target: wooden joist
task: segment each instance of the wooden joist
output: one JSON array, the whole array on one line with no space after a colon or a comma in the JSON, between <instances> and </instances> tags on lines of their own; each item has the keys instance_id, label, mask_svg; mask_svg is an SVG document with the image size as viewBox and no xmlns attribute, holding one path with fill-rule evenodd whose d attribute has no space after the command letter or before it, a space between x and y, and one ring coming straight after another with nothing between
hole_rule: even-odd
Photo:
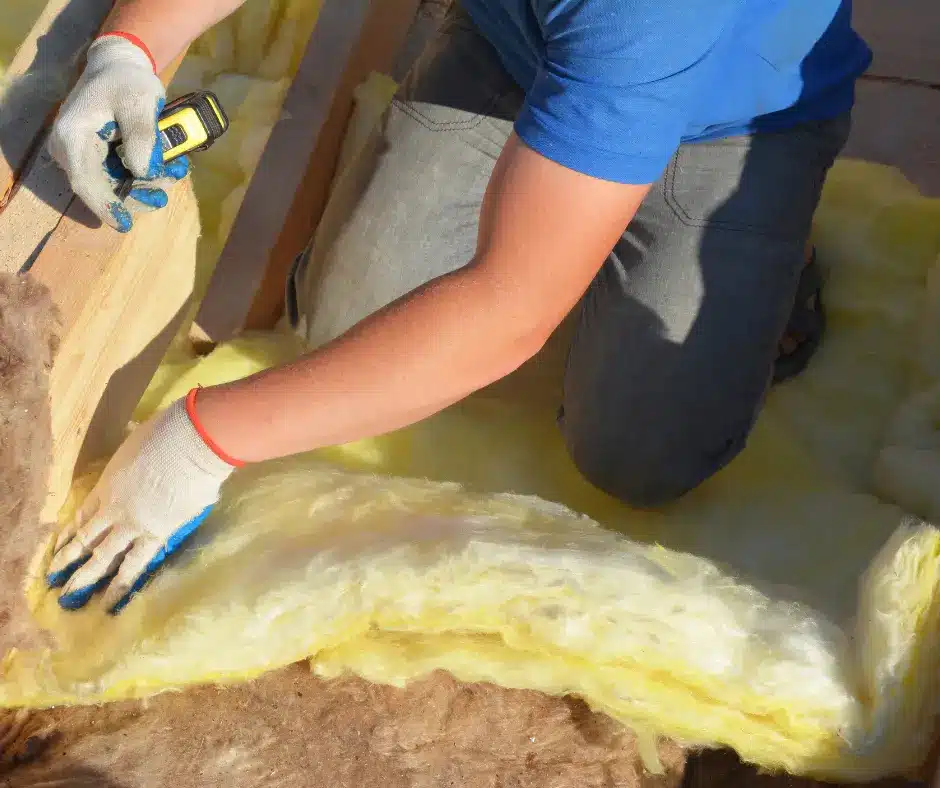
<instances>
[{"instance_id":1,"label":"wooden joist","mask_svg":"<svg viewBox=\"0 0 940 788\"><path fill-rule=\"evenodd\" d=\"M101 225L69 189L67 179L50 159L42 144L59 100L82 66L82 53L113 5L101 0L51 0L15 57L12 72L17 107L30 109L0 159L0 183L4 183L6 202L0 211L0 271L24 272L47 287L62 317L61 345L49 380L55 461L44 516L51 517L62 503L80 458L93 459L113 451L122 439L124 428L173 336L180 327L193 292L199 224L197 203L188 182L174 189L168 208L137 219L134 232L125 236ZM43 79L56 76L58 89L48 93ZM171 78L178 61L161 76L166 84ZM75 17L76 8L87 14Z\"/></svg>"},{"instance_id":2,"label":"wooden joist","mask_svg":"<svg viewBox=\"0 0 940 788\"><path fill-rule=\"evenodd\" d=\"M84 49L114 4L109 0L51 0L15 59L11 75L56 74L58 89L49 95L28 95L29 79L22 81L21 106L30 106L28 122L0 153L0 188L6 200L0 208L0 271L24 271L47 286L63 317L63 339L51 378L52 420L56 460L46 512L50 517L61 503L76 467L116 449L132 412L170 342L188 312L194 289L199 227L197 205L188 181L173 189L168 208L138 218L129 236L101 227L69 189L68 182L43 149L44 138L58 103L82 66ZM420 0L326 0L285 103L239 212L199 313L198 324L212 340L226 339L246 327L269 327L280 313L285 275L294 257L307 243L325 206L353 100L353 91L373 70L388 72L413 20ZM162 76L167 83L175 67Z\"/></svg>"},{"instance_id":3,"label":"wooden joist","mask_svg":"<svg viewBox=\"0 0 940 788\"><path fill-rule=\"evenodd\" d=\"M178 186L167 209L137 218L134 233L122 237L109 229L89 229L87 209L80 205L72 205L30 269L29 275L48 286L63 318L63 337L50 379L55 462L50 483L50 509L56 510L69 486L77 463L113 453L123 438L125 426L186 314L195 285L196 249L200 231L198 207L189 181Z\"/></svg>"}]
</instances>

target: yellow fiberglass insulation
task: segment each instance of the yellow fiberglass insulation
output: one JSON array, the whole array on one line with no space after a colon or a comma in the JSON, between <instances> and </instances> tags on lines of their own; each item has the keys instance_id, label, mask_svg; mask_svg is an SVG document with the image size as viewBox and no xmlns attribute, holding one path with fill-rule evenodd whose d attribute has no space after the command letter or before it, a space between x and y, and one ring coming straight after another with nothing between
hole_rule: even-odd
<instances>
[{"instance_id":1,"label":"yellow fiberglass insulation","mask_svg":"<svg viewBox=\"0 0 940 788\"><path fill-rule=\"evenodd\" d=\"M211 90L218 96L230 120L229 130L213 147L194 156L192 163L193 184L199 202L202 231L198 253L196 290L197 301L204 292L216 262L223 248L272 129L281 117L284 98L296 72L317 19L322 0L249 0L232 15L205 33L193 43L167 90L168 97L173 98L195 90ZM185 335L188 323L180 334Z\"/></svg>"},{"instance_id":2,"label":"yellow fiberglass insulation","mask_svg":"<svg viewBox=\"0 0 940 788\"><path fill-rule=\"evenodd\" d=\"M202 228L197 275L197 294L203 293L217 259L222 250L272 128L281 116L283 100L299 65L322 4L321 0L249 0L240 9L194 42L167 91L170 98L196 90L211 90L218 96L230 119L229 131L211 148L193 158L193 180L200 207Z\"/></svg>"},{"instance_id":3,"label":"yellow fiberglass insulation","mask_svg":"<svg viewBox=\"0 0 940 788\"><path fill-rule=\"evenodd\" d=\"M119 618L109 620L100 608L65 614L37 579L30 590L35 613L60 639L62 651L8 654L0 690L0 706L82 704L155 693L197 683L242 681L305 657L322 676L351 671L374 681L400 684L440 666L462 679L576 695L647 736L661 733L690 743L730 745L749 761L802 774L856 781L915 768L932 742L940 671L940 533L923 518L940 516L940 333L934 330L940 309L940 201L924 199L895 170L842 160L833 172L817 217L816 240L826 275L831 328L819 356L801 378L774 391L748 448L726 471L668 511L645 515L625 509L582 481L566 456L550 407L526 398L526 384L483 392L427 421L389 436L245 470L233 477L220 506L187 552L183 552ZM204 358L180 363L177 381L164 385L160 408L195 384L221 382L267 366L297 351L293 339L272 334L239 339ZM533 367L536 381L559 360L550 353ZM89 489L90 478L76 484L76 500Z\"/></svg>"},{"instance_id":4,"label":"yellow fiberglass insulation","mask_svg":"<svg viewBox=\"0 0 940 788\"><path fill-rule=\"evenodd\" d=\"M46 4L46 0L15 0L15 2L4 4L3 13L3 24L0 28L0 80L3 77L22 41L27 35Z\"/></svg>"}]
</instances>

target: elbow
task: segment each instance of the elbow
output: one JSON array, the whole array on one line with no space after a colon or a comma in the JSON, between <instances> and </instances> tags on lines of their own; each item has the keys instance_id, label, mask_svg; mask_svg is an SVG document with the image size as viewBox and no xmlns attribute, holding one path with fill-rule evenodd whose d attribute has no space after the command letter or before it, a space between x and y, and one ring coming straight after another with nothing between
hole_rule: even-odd
<instances>
[{"instance_id":1,"label":"elbow","mask_svg":"<svg viewBox=\"0 0 940 788\"><path fill-rule=\"evenodd\" d=\"M524 363L539 353L545 346L558 326L560 321L544 321L531 327L525 336L520 341L520 346L525 349L523 350L524 357L522 363Z\"/></svg>"},{"instance_id":2,"label":"elbow","mask_svg":"<svg viewBox=\"0 0 940 788\"><path fill-rule=\"evenodd\" d=\"M514 372L534 357L543 349L557 326L557 324L546 325L544 322L520 321L509 334L508 339L504 346L505 350L501 355L503 360L501 373L498 377L504 377Z\"/></svg>"},{"instance_id":3,"label":"elbow","mask_svg":"<svg viewBox=\"0 0 940 788\"><path fill-rule=\"evenodd\" d=\"M501 268L490 265L486 258L475 260L465 271L486 294L480 301L487 304L488 322L492 328L484 332L500 337L496 344L487 351L491 353L498 347L496 354L500 357L501 377L510 374L540 352L548 341L571 307L570 303L561 304L556 292L534 292L529 284L507 276Z\"/></svg>"}]
</instances>

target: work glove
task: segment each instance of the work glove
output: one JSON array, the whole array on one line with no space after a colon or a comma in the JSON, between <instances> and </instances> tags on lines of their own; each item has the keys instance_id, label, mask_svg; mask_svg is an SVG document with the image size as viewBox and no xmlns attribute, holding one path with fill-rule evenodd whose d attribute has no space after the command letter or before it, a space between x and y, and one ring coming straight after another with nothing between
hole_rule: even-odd
<instances>
[{"instance_id":1,"label":"work glove","mask_svg":"<svg viewBox=\"0 0 940 788\"><path fill-rule=\"evenodd\" d=\"M102 221L120 232L128 232L132 227L132 214L164 207L168 201L166 189L187 175L189 164L185 156L164 165L162 140L157 128L157 119L165 104L165 92L150 54L140 40L126 34L116 33L99 37L89 48L85 70L63 104L52 127L49 142L49 153L66 173L74 192ZM134 179L132 189L123 203L116 195L116 189L130 174ZM123 146L121 158L111 145L119 136Z\"/></svg>"},{"instance_id":2,"label":"work glove","mask_svg":"<svg viewBox=\"0 0 940 788\"><path fill-rule=\"evenodd\" d=\"M160 567L203 522L219 498L222 485L240 463L224 454L197 424L194 391L136 429L109 462L99 480L73 520L58 537L47 579L49 586L63 589L58 603L65 609L79 609L98 591L105 590L104 604L113 614L120 611Z\"/></svg>"}]
</instances>

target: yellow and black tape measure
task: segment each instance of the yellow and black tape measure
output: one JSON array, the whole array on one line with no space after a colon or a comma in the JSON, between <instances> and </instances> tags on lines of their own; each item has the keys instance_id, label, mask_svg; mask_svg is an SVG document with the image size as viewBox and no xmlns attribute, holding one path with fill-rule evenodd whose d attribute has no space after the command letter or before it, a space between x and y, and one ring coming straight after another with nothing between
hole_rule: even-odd
<instances>
[{"instance_id":1,"label":"yellow and black tape measure","mask_svg":"<svg viewBox=\"0 0 940 788\"><path fill-rule=\"evenodd\" d=\"M180 97L167 104L158 119L157 125L164 152L163 157L164 163L168 163L182 156L207 149L226 132L230 122L216 95L209 91L197 91ZM127 197L133 186L133 178L128 177L119 186L115 192L122 201ZM121 153L118 141L117 154Z\"/></svg>"}]
</instances>

